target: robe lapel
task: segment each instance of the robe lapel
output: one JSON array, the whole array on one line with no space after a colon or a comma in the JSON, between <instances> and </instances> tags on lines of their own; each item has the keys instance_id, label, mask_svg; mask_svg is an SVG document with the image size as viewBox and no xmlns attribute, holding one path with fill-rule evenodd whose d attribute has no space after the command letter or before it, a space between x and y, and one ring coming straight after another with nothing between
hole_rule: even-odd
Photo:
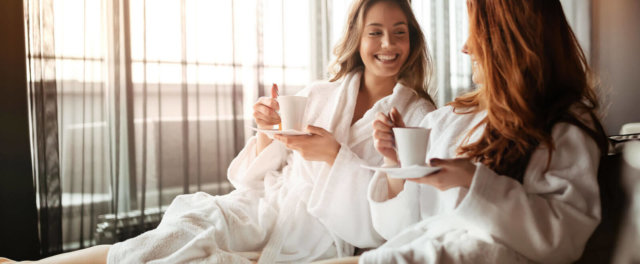
<instances>
[{"instance_id":1,"label":"robe lapel","mask_svg":"<svg viewBox=\"0 0 640 264\"><path fill-rule=\"evenodd\" d=\"M354 113L361 77L361 72L356 72L347 75L338 90L336 100L335 98L334 111L329 125L329 129L333 134L336 140L341 143L347 144L349 139L351 123Z\"/></svg>"},{"instance_id":2,"label":"robe lapel","mask_svg":"<svg viewBox=\"0 0 640 264\"><path fill-rule=\"evenodd\" d=\"M358 144L372 137L372 124L375 119L376 113L381 112L387 114L394 105L401 113L406 113L406 106L413 93L413 91L405 87L399 83L397 83L393 90L392 94L381 99L372 106L372 108L367 111L360 120L359 120L352 126L349 141L349 145L350 147Z\"/></svg>"},{"instance_id":3,"label":"robe lapel","mask_svg":"<svg viewBox=\"0 0 640 264\"><path fill-rule=\"evenodd\" d=\"M375 114L378 112L388 113L393 105L402 113L407 113L405 108L414 92L398 82L394 88L392 94L379 100L358 121L351 126L361 80L362 72L355 72L346 76L335 95L336 97L333 106L334 111L331 117L328 129L334 136L337 141L352 147L371 137L372 129L371 125L375 118Z\"/></svg>"}]
</instances>

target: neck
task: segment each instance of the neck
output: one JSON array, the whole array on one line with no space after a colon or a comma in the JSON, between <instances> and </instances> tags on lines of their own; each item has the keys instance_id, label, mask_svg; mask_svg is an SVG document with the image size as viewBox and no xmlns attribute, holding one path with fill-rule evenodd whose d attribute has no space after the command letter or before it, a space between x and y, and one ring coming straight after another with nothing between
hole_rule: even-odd
<instances>
[{"instance_id":1,"label":"neck","mask_svg":"<svg viewBox=\"0 0 640 264\"><path fill-rule=\"evenodd\" d=\"M368 94L372 98L379 99L391 94L397 82L396 76L389 77L385 77L377 76L372 73L365 70L362 77L360 89L360 92L364 92Z\"/></svg>"}]
</instances>

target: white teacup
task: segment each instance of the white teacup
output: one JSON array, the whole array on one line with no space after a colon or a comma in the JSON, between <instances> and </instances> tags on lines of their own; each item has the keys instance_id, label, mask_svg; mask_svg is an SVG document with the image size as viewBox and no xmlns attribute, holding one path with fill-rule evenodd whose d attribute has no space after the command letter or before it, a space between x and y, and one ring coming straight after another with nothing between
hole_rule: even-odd
<instances>
[{"instance_id":1,"label":"white teacup","mask_svg":"<svg viewBox=\"0 0 640 264\"><path fill-rule=\"evenodd\" d=\"M393 131L398 159L400 162L401 167L408 167L414 165L426 165L426 155L428 142L430 131L424 128L418 127L412 127L404 128L394 127Z\"/></svg>"},{"instance_id":2,"label":"white teacup","mask_svg":"<svg viewBox=\"0 0 640 264\"><path fill-rule=\"evenodd\" d=\"M303 131L303 125L305 110L306 109L307 97L299 96L279 96L277 100L279 104L279 110L281 121L282 126L282 130L292 130Z\"/></svg>"}]
</instances>

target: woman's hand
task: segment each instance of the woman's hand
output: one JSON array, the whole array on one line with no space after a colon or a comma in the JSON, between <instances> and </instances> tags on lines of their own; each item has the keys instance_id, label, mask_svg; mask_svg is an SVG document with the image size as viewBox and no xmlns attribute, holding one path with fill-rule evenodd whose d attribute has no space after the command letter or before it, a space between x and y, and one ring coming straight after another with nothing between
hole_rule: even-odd
<instances>
[{"instance_id":1,"label":"woman's hand","mask_svg":"<svg viewBox=\"0 0 640 264\"><path fill-rule=\"evenodd\" d=\"M469 188L472 182L476 168L469 158L441 159L434 158L430 160L430 166L441 167L441 170L435 173L420 178L412 179L407 179L417 183L430 185L442 191L455 187L465 187Z\"/></svg>"},{"instance_id":2,"label":"woman's hand","mask_svg":"<svg viewBox=\"0 0 640 264\"><path fill-rule=\"evenodd\" d=\"M262 97L254 104L253 109L254 109L253 116L258 128L263 129L271 129L275 125L281 123L280 116L276 112L276 110L279 110L279 105L277 101L273 95L271 98L267 97ZM257 135L256 156L273 141L265 134L260 131ZM272 92L273 94L273 87Z\"/></svg>"},{"instance_id":3,"label":"woman's hand","mask_svg":"<svg viewBox=\"0 0 640 264\"><path fill-rule=\"evenodd\" d=\"M263 129L271 129L273 125L277 125L281 122L280 117L276 112L279 108L279 104L275 98L264 97L260 97L253 107L254 110L253 115L258 128Z\"/></svg>"},{"instance_id":4,"label":"woman's hand","mask_svg":"<svg viewBox=\"0 0 640 264\"><path fill-rule=\"evenodd\" d=\"M332 166L341 146L335 139L331 133L322 128L309 125L306 129L311 135L288 136L282 135L275 135L274 138L285 144L287 148L297 151L305 160L314 161L323 161Z\"/></svg>"},{"instance_id":5,"label":"woman's hand","mask_svg":"<svg viewBox=\"0 0 640 264\"><path fill-rule=\"evenodd\" d=\"M399 112L394 106L389 113L389 116L379 111L376 115L376 119L373 123L373 130L374 145L377 151L384 157L385 165L399 165L395 148L395 141L392 129L394 127L404 127L405 125Z\"/></svg>"},{"instance_id":6,"label":"woman's hand","mask_svg":"<svg viewBox=\"0 0 640 264\"><path fill-rule=\"evenodd\" d=\"M399 164L395 147L395 141L392 129L394 127L406 127L398 110L394 106L390 111L388 115L380 112L376 114L376 119L373 123L373 130L374 146L379 153L383 155L385 166L395 166ZM387 175L388 191L388 198L390 199L394 197L403 190L404 186L405 180L392 178Z\"/></svg>"}]
</instances>

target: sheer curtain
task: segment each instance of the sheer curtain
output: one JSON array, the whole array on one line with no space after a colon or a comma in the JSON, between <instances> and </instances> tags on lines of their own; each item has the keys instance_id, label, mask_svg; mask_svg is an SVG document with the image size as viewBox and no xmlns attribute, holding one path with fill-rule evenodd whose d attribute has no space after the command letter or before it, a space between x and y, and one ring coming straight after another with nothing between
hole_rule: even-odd
<instances>
[{"instance_id":1,"label":"sheer curtain","mask_svg":"<svg viewBox=\"0 0 640 264\"><path fill-rule=\"evenodd\" d=\"M215 195L228 193L232 189L226 178L226 169L252 132L252 105L258 97L266 95L272 83L279 83L282 94L293 94L314 80L326 78L333 46L341 36L351 1L325 0L230 0L220 1L198 0L64 0L24 0L34 170L39 210L42 251L44 255L86 247L98 243L114 243L155 227L166 207L176 195L201 191ZM434 84L439 92L434 97L440 106L471 87L469 57L459 52L467 36L467 17L465 1L441 0L413 0L412 5L429 43L436 68ZM589 1L572 1L576 5Z\"/></svg>"},{"instance_id":2,"label":"sheer curtain","mask_svg":"<svg viewBox=\"0 0 640 264\"><path fill-rule=\"evenodd\" d=\"M24 0L30 84L33 149L39 198L42 250L44 255L85 247L99 243L113 243L154 227L175 195L203 191L216 195L228 193L232 189L226 178L226 168L250 135L252 104L274 83L279 83L282 94L293 94L318 77L312 75L311 26L308 16L321 6L305 1L230 0L226 1L191 0L153 1L139 0L73 0L66 1Z\"/></svg>"}]
</instances>

